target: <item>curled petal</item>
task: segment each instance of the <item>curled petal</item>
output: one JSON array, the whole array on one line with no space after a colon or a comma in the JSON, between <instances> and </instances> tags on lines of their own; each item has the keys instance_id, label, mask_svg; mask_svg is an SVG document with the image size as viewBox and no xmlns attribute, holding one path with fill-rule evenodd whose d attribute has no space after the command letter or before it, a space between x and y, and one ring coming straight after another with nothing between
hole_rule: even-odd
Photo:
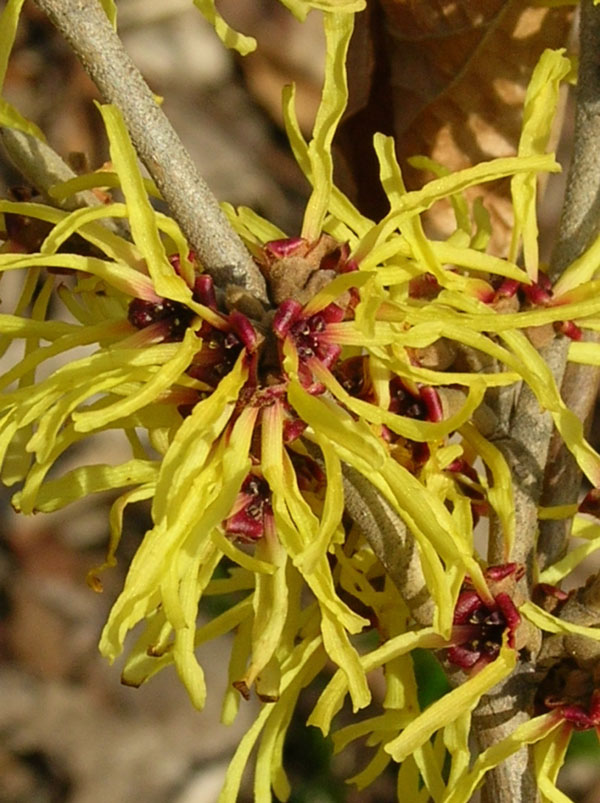
<instances>
[{"instance_id":1,"label":"curled petal","mask_svg":"<svg viewBox=\"0 0 600 803\"><path fill-rule=\"evenodd\" d=\"M300 319L302 312L302 305L298 302L292 299L288 299L280 304L273 320L272 327L274 332L280 339L284 339L288 333L291 327L296 321Z\"/></svg>"}]
</instances>

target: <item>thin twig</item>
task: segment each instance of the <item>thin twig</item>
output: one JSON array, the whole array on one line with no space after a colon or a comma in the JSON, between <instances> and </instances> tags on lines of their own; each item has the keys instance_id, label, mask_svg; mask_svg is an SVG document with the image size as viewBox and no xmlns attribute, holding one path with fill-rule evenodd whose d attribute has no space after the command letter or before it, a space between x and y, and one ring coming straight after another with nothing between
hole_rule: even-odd
<instances>
[{"instance_id":1,"label":"thin twig","mask_svg":"<svg viewBox=\"0 0 600 803\"><path fill-rule=\"evenodd\" d=\"M75 178L76 174L50 146L35 136L19 130L7 127L0 127L0 139L11 161L27 181L43 196L45 201L55 206L70 210L86 206L94 206L101 205L102 201L91 191L85 191L77 193L59 202L49 196L48 191L54 185Z\"/></svg>"},{"instance_id":2,"label":"thin twig","mask_svg":"<svg viewBox=\"0 0 600 803\"><path fill-rule=\"evenodd\" d=\"M343 464L343 479L346 510L379 559L390 578L394 582L417 623L424 626L430 625L433 619L434 606L424 579L420 558L415 541L405 524L371 483L351 466Z\"/></svg>"},{"instance_id":3,"label":"thin twig","mask_svg":"<svg viewBox=\"0 0 600 803\"><path fill-rule=\"evenodd\" d=\"M48 204L69 211L84 207L103 206L101 199L93 192L88 190L81 191L59 201L49 194L50 187L77 177L72 169L47 143L28 133L8 127L0 127L0 140L10 160L30 185L35 188ZM107 217L97 221L100 225L123 237L131 236L126 221Z\"/></svg>"},{"instance_id":4,"label":"thin twig","mask_svg":"<svg viewBox=\"0 0 600 803\"><path fill-rule=\"evenodd\" d=\"M527 566L527 572L520 584L519 592L528 597L531 589L535 541L538 523L537 509L542 490L544 473L553 426L551 415L541 411L538 401L529 387L524 384L510 420L510 436L497 442L510 467L515 504L516 538L511 559ZM535 691L534 681L535 661L533 656L522 656L515 672L481 699L473 717L473 727L481 751L501 741L527 720ZM482 802L487 803L537 803L537 786L531 752L524 746L488 774L482 792ZM563 339L557 339L541 352L559 385L564 371L567 346ZM494 543L490 533L490 559L492 563L503 562L501 542Z\"/></svg>"},{"instance_id":5,"label":"thin twig","mask_svg":"<svg viewBox=\"0 0 600 803\"><path fill-rule=\"evenodd\" d=\"M575 260L600 233L600 8L594 6L592 0L584 0L581 5L580 38L580 56L574 136L574 150L560 224L559 236L550 268L550 276L553 281L557 279L568 264ZM577 501L581 485L581 472L560 438L555 434L550 452L551 459L546 476L543 500L545 504L571 504ZM562 393L565 402L585 423L589 419L597 397L600 374L597 368L590 366L569 365L564 379ZM565 553L570 527L570 520L542 522L540 526L539 557L542 568L553 563ZM591 340L598 339L591 333L585 338Z\"/></svg>"},{"instance_id":6,"label":"thin twig","mask_svg":"<svg viewBox=\"0 0 600 803\"><path fill-rule=\"evenodd\" d=\"M541 502L545 505L569 505L578 502L582 481L582 473L572 454L566 447L560 435L555 431L551 441ZM598 392L600 380L600 371L599 367L570 363L566 369L561 390L563 401L578 417L584 424L584 432L589 432ZM553 564L565 554L572 524L572 518L540 521L540 525L537 548L537 561L541 570ZM597 332L589 332L584 335L586 342L600 342L600 338Z\"/></svg>"},{"instance_id":7,"label":"thin twig","mask_svg":"<svg viewBox=\"0 0 600 803\"><path fill-rule=\"evenodd\" d=\"M600 9L593 4L593 0L582 0L580 10L580 57L578 73L573 151L557 239L548 274L554 283L567 266L577 258L600 232L600 154L598 144L600 140Z\"/></svg>"},{"instance_id":8,"label":"thin twig","mask_svg":"<svg viewBox=\"0 0 600 803\"><path fill-rule=\"evenodd\" d=\"M553 428L553 421L550 413L542 411L534 392L525 383L521 389L507 427L507 434L495 441L506 459L511 471L515 508L516 530L517 535L511 559L526 566L527 572L524 582L524 592L527 593L533 579L534 550L538 525L538 507L542 492L544 475ZM569 340L561 336L539 350L541 355L553 374L556 384L560 387L565 369ZM502 562L504 542L500 539L496 542L491 538L488 557L491 563Z\"/></svg>"},{"instance_id":9,"label":"thin twig","mask_svg":"<svg viewBox=\"0 0 600 803\"><path fill-rule=\"evenodd\" d=\"M211 191L198 173L194 163L139 72L127 54L97 0L34 0L65 37L105 99L121 110L139 156L158 186L172 213L207 272L212 275L218 286L239 285L261 300L267 300L263 277L240 239L230 226Z\"/></svg>"},{"instance_id":10,"label":"thin twig","mask_svg":"<svg viewBox=\"0 0 600 803\"><path fill-rule=\"evenodd\" d=\"M428 626L433 622L434 604L425 582L419 552L414 538L403 521L369 480L349 464L342 463L345 511L368 543L402 596L414 619L419 625ZM320 449L307 439L304 444L312 458L324 469L324 465Z\"/></svg>"},{"instance_id":11,"label":"thin twig","mask_svg":"<svg viewBox=\"0 0 600 803\"><path fill-rule=\"evenodd\" d=\"M510 734L520 725L528 720L530 715L523 703L532 697L534 666L529 662L520 662L511 676L503 683L494 688L483 700L474 713L473 720L473 727L480 750L485 750ZM522 748L485 776L485 784L482 790L482 803L534 803L538 800L537 785L532 758L527 748Z\"/></svg>"}]
</instances>

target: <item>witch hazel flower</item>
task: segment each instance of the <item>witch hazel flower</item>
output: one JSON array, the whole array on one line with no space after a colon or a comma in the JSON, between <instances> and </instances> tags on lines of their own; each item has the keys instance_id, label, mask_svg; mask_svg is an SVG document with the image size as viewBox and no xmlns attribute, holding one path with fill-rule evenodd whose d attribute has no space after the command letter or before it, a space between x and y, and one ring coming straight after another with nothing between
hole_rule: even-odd
<instances>
[{"instance_id":1,"label":"witch hazel flower","mask_svg":"<svg viewBox=\"0 0 600 803\"><path fill-rule=\"evenodd\" d=\"M542 681L536 695L536 707L539 712L552 711L577 731L596 729L600 738L600 669L597 662L593 665L582 666L575 658L564 658L553 666Z\"/></svg>"},{"instance_id":2,"label":"witch hazel flower","mask_svg":"<svg viewBox=\"0 0 600 803\"><path fill-rule=\"evenodd\" d=\"M350 258L350 249L348 243L340 243L329 235L321 233L314 241L301 237L284 238L267 242L258 255L258 262L269 284L269 293L273 303L277 305L291 298L303 304L310 300L338 274L352 272L358 269L356 262Z\"/></svg>"},{"instance_id":3,"label":"witch hazel flower","mask_svg":"<svg viewBox=\"0 0 600 803\"><path fill-rule=\"evenodd\" d=\"M255 322L238 310L220 311L211 280L198 272L181 241L178 255L158 262L156 254L147 251L143 270L107 261L82 261L76 253L59 257L67 272L90 267L97 283L88 282L85 298L95 305L109 286L120 334L107 342L85 365L72 364L65 373L78 377L86 392L71 402L61 372L48 381L61 390L58 411L50 406L30 444L42 468L35 466L14 502L23 510L56 509L69 501L68 488L125 489L113 505L113 529L107 565L113 563L126 506L151 497L153 524L132 563L124 589L114 607L102 637L101 652L112 659L122 650L125 634L143 618L148 627L126 662L124 680L137 686L167 662L174 662L198 708L204 701L203 675L193 653L193 622L198 603L223 555L249 574L266 603L255 615L256 635L244 662L232 669L232 683L247 690L256 681L259 694L274 700L279 691L265 679L285 659L275 655L290 608L284 593L286 555L314 594L323 623L325 651L346 667L356 704L364 705L370 696L349 637L369 624L340 600L327 556L331 544L344 538L341 458L356 461L348 446L361 455L356 467L393 488L392 504L400 511L408 508L423 533L433 531L449 562L463 561L473 575L478 571L468 552L446 537L454 526L443 504L394 460L385 441L370 427L377 420L391 432L412 436L422 420L441 425L434 394L417 391L408 407L392 375L388 380L390 400L381 408L376 395L366 401L350 394L335 379L353 344L361 344L364 335L354 323L362 278L349 257L349 248L326 235L312 243L296 239L264 247L270 254L270 290L281 293L287 268L289 296L280 301L271 316ZM59 435L59 454L84 432L97 431L120 420L128 429L145 428L158 460L131 434L135 454L125 466L85 466L59 479L43 482L56 454L50 434ZM41 395L28 391L9 398L14 421L28 422ZM323 470L305 450L307 441L321 451L327 483L322 482ZM109 393L90 409L76 407L105 388ZM115 241L94 229L95 240L114 252ZM290 281L288 259L308 261ZM139 260L136 244L118 245L122 253ZM132 208L148 202L127 186ZM254 557L237 547L238 541L254 544ZM111 117L112 137L125 137ZM437 588L440 611L447 588ZM73 297L63 292L62 297L77 311ZM280 599L276 616L270 596ZM182 588L191 588L183 608ZM434 519L423 511L436 510ZM419 494L427 505L416 504ZM39 392L49 399L45 385Z\"/></svg>"},{"instance_id":4,"label":"witch hazel flower","mask_svg":"<svg viewBox=\"0 0 600 803\"><path fill-rule=\"evenodd\" d=\"M200 315L191 332L186 328L184 339L197 338L197 347L183 374L190 379L183 382L198 403L185 405L185 420L168 447L156 481L153 508L154 525L137 557L121 599L117 601L103 637L102 650L109 656L121 647L122 634L137 621L126 603L134 593L153 601L158 557L169 544L183 544L195 532L207 534L242 567L256 565L221 537L225 535L241 541L264 542L260 549L273 554L275 532L283 539L287 552L301 563L301 555L310 548L312 570L322 562L316 577L302 573L321 605L333 606L349 633L365 625L333 595L323 559L328 544L342 517L341 490L334 480L339 459L320 439L322 430L341 448L348 444L349 426L360 431L356 416L366 412L377 418L382 414L374 398L357 410L348 393L337 394L336 369L349 338L360 342L363 334L352 327L356 301L354 270L347 270L346 249L325 238L326 246L311 274L331 274L344 280L343 287L331 291L332 276L304 306L295 298L282 300L270 321L254 324L236 310L226 314L218 311L211 283L203 276L187 282L192 296L187 303L162 296L136 298L128 304L128 319L141 333L165 343L178 343L186 321L196 321L190 310ZM322 449L328 468L329 488L321 498L329 517L326 530L303 498L303 481L298 469L298 459L309 465L301 453L289 450L307 429ZM436 392L424 387L412 395L404 392L392 376L385 427L395 430L422 419L441 424ZM394 471L400 469L371 431L364 431L361 437L379 466L383 460ZM172 648L169 652L181 674L198 676L191 653ZM453 530L444 508L421 486L414 485L436 510L440 543L446 532L438 520ZM126 669L127 683L141 682L139 655L135 650ZM338 401L325 407L309 405L309 399L325 396L328 390ZM294 511L291 525L297 540L289 540L290 524L281 511L281 498ZM365 689L358 672L353 677L355 699L364 699ZM192 467L187 464L192 431L198 445ZM344 636L343 651L351 667L354 654ZM446 546L449 559L455 560L461 553L449 542ZM185 495L184 489L190 482L195 488L195 499ZM410 497L403 492L403 502L392 500L401 510ZM284 242L277 244L283 260L287 258ZM254 669L243 683L245 689L256 674ZM219 470L223 472L215 486L212 472ZM319 249L301 246L314 257ZM297 240L288 251L297 256ZM417 506L413 514L417 520L423 515ZM181 513L168 524L175 509ZM183 575L173 579L183 583ZM401 488L394 479L397 494Z\"/></svg>"},{"instance_id":5,"label":"witch hazel flower","mask_svg":"<svg viewBox=\"0 0 600 803\"><path fill-rule=\"evenodd\" d=\"M513 563L489 567L484 572L491 594L491 599L483 599L466 581L457 601L453 618L452 645L447 651L447 661L467 671L476 672L488 663L496 659L504 642L511 648L515 648L517 643L516 633L521 621L521 617L513 599L516 583L525 570Z\"/></svg>"},{"instance_id":6,"label":"witch hazel flower","mask_svg":"<svg viewBox=\"0 0 600 803\"><path fill-rule=\"evenodd\" d=\"M564 304L564 300L555 296L552 284L547 274L540 272L536 281L527 284L511 279L506 279L499 284L490 303L504 309L507 300L514 299L515 308L542 308L549 309ZM575 341L581 340L583 334L581 328L572 320L554 320L551 325L555 332L559 333Z\"/></svg>"},{"instance_id":7,"label":"witch hazel flower","mask_svg":"<svg viewBox=\"0 0 600 803\"><path fill-rule=\"evenodd\" d=\"M322 310L309 316L304 316L302 304L292 298L279 305L273 321L273 329L277 337L282 341L287 339L295 350L299 360L299 376L304 387L311 393L319 393L325 390L323 384L315 382L309 366L315 361L328 370L337 362L341 352L341 346L331 341L328 335L327 327L329 323L337 323L344 319L345 311L336 304L330 304Z\"/></svg>"}]
</instances>

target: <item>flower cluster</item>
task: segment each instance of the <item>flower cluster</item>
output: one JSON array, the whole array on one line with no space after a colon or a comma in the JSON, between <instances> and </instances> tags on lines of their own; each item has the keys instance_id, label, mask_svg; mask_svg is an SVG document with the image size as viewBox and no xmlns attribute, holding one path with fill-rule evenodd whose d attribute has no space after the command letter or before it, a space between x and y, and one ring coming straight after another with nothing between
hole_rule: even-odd
<instances>
[{"instance_id":1,"label":"flower cluster","mask_svg":"<svg viewBox=\"0 0 600 803\"><path fill-rule=\"evenodd\" d=\"M448 661L466 670L471 670L484 666L498 657L506 633L508 647L516 648L515 632L521 621L518 610L511 598L515 591L516 580L523 576L524 568L520 567L518 572L515 564L506 564L487 568L485 573L489 583L493 598L491 602L484 601L475 590L469 588L470 583L466 582L458 598L454 613L453 646L449 648L447 655ZM506 578L510 578L512 588L506 588Z\"/></svg>"},{"instance_id":2,"label":"flower cluster","mask_svg":"<svg viewBox=\"0 0 600 803\"><path fill-rule=\"evenodd\" d=\"M523 620L552 633L560 626L554 615L520 599L516 589L522 570L511 561L516 528L510 474L486 414L486 394L527 383L595 487L600 485L600 459L583 437L580 423L564 404L550 372L526 332L544 326L573 338L571 360L598 364L598 345L577 341L579 331L600 327L595 258L583 256L551 289L542 275L487 253L484 216L457 215L456 232L444 242L427 238L419 214L440 200L460 198L466 188L509 176L514 180L515 209L530 217L536 198L519 182L559 168L543 148L439 177L415 192L406 192L391 138L376 136L375 147L391 209L378 223L365 218L333 184L330 142L347 100L342 68L358 2L286 2L301 15L311 4L324 9L328 59L323 101L311 142L305 142L294 115L292 90L285 98L286 125L296 158L314 187L300 236L289 237L248 209L224 208L267 280L270 308L250 310L217 289L172 219L154 210L148 195L157 191L139 172L133 147L117 108L100 107L111 148L112 166L51 188L57 201L83 189L120 187L124 200L69 212L31 200L0 201L3 218L0 271L24 270L26 276L16 308L0 315L0 331L8 343L23 341L23 355L1 379L0 463L5 484L21 484L12 501L24 513L56 510L92 493L113 492L110 544L105 568L114 564L127 505L151 499L152 526L140 544L101 637L100 650L112 662L123 650L128 632L144 623L123 667L123 682L136 686L173 663L195 706L202 709L207 695L195 648L223 634L233 634L223 718L230 722L253 689L263 704L259 716L242 741L229 770L222 801L235 801L247 756L257 741L255 799L286 798L290 787L280 764L285 732L300 693L328 663L337 667L308 721L326 733L348 693L356 711L372 702L367 673L383 668L386 687L384 713L334 735L337 748L365 734L376 754L354 780L360 788L372 782L391 760L399 763L398 786L418 777L438 800L444 762L449 759L448 802L466 801L485 773L521 744L534 742L547 753L565 722L587 727L598 723L597 685L581 694L571 674L558 695L545 695L540 715L469 767L468 735L471 712L481 697L513 670L523 645L519 632ZM464 672L464 682L421 713L411 651L429 648ZM113 429L124 432L132 456L122 464L81 465L62 475L48 475L85 437ZM473 528L493 519L502 532L505 563L489 568L474 547ZM555 90L570 66L562 53L546 52L533 85ZM390 520L405 550L390 563L376 544ZM223 595L227 608L205 625L197 625L199 604L207 595ZM523 140L545 143L547 113L536 115L533 103ZM579 558L569 557L537 577L541 585L557 584ZM378 646L361 654L354 636L371 630ZM46 376L37 370L61 355L63 366ZM560 757L542 763L549 784ZM530 228L516 222L532 254ZM100 568L90 573L91 585L101 589ZM35 237L25 235L25 221L35 221ZM396 577L410 563L404 583Z\"/></svg>"}]
</instances>

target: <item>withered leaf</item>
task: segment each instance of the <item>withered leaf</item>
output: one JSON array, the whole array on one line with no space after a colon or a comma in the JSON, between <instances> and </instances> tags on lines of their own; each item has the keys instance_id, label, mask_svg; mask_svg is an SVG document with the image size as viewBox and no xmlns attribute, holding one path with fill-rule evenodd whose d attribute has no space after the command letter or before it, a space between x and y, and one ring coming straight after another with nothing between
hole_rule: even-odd
<instances>
[{"instance_id":1,"label":"withered leaf","mask_svg":"<svg viewBox=\"0 0 600 803\"><path fill-rule=\"evenodd\" d=\"M378 180L378 168L372 146L372 135L378 131L395 136L398 158L409 190L421 186L429 176L408 166L407 157L425 154L454 171L491 158L515 154L520 131L522 107L529 78L543 50L567 45L573 12L569 7L546 8L518 0L371 0L365 13L358 15L349 57L350 104L336 140L341 166L337 180L364 212L377 219L389 210ZM474 190L483 197L492 218L495 251L503 253L511 220L511 207L508 199L509 179ZM451 231L451 208L437 205L427 220L432 233L447 234Z\"/></svg>"}]
</instances>

